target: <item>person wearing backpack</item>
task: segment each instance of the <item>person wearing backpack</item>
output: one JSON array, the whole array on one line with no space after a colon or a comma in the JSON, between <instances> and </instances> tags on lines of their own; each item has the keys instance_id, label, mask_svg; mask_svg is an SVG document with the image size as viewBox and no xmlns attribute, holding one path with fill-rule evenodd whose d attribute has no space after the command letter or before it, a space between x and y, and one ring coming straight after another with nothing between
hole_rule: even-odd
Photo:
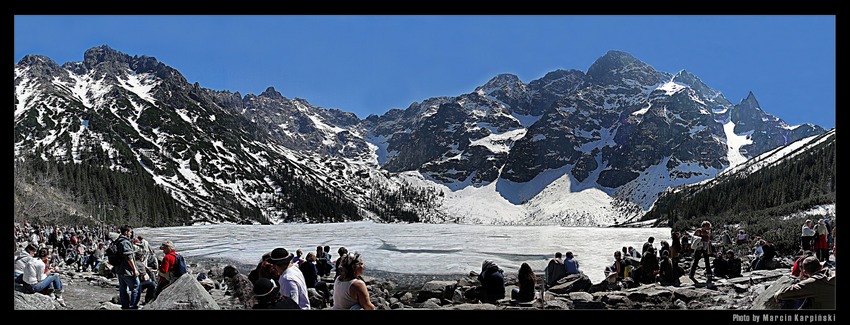
<instances>
[{"instance_id":1,"label":"person wearing backpack","mask_svg":"<svg viewBox=\"0 0 850 325\"><path fill-rule=\"evenodd\" d=\"M182 273L175 272L175 270L179 270L181 267L179 260L182 259L176 252L175 246L172 241L167 240L161 244L160 249L165 253L159 268L159 280L156 291L156 296L158 296L165 288L176 280ZM182 267L185 274L185 263Z\"/></svg>"},{"instance_id":2,"label":"person wearing backpack","mask_svg":"<svg viewBox=\"0 0 850 325\"><path fill-rule=\"evenodd\" d=\"M118 249L118 260L114 268L115 273L118 277L119 281L119 299L121 303L122 309L138 309L138 292L140 283L139 280L139 270L136 266L134 255L134 248L131 240L133 229L128 225L124 225L119 228L120 236L115 240L115 245ZM109 257L111 263L115 256Z\"/></svg>"}]
</instances>

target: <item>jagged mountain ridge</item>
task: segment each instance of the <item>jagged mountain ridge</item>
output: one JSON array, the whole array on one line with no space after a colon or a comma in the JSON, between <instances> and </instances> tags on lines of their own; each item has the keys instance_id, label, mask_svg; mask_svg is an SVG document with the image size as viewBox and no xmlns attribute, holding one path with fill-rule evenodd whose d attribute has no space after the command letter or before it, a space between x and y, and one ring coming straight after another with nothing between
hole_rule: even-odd
<instances>
[{"instance_id":1,"label":"jagged mountain ridge","mask_svg":"<svg viewBox=\"0 0 850 325\"><path fill-rule=\"evenodd\" d=\"M304 101L284 99L272 89L258 96L248 95L237 105L227 93L213 91L189 84L180 73L150 57L129 56L102 45L86 51L84 61L60 66L48 58L34 55L25 56L15 67L15 156L78 162L97 159L98 164L113 170L128 171L131 164L141 164L154 180L193 213L193 222L261 222L304 221L308 222L358 220L376 212L358 210L373 187L393 188L402 185L362 162L349 163L343 158L328 159L315 153L290 149L285 145L307 140L329 143L315 127L305 133L294 129L296 138L286 143L280 135L266 132L268 125L256 122L260 118L275 124L274 117L281 115L310 120L314 108ZM343 124L347 115L321 109L320 113L336 118L335 123ZM336 154L344 152L331 145L316 145L314 149ZM243 210L257 210L262 217L246 221ZM320 202L290 202L296 197ZM269 112L251 115L258 108ZM357 190L342 190L347 186L354 186ZM294 115L294 111L304 111L303 116ZM269 102L278 104L264 108Z\"/></svg>"},{"instance_id":2,"label":"jagged mountain ridge","mask_svg":"<svg viewBox=\"0 0 850 325\"><path fill-rule=\"evenodd\" d=\"M114 168L140 160L157 180L185 204L203 206L197 219L211 222L239 221L232 211L219 211L209 198L216 194L262 210L272 223L286 220L285 213L270 205L278 194L273 183L261 175L275 174L276 165L342 197L362 208L374 199L374 187L398 187L405 184L440 190L447 195L441 207L429 204L421 220L490 223L604 225L622 221L624 211L631 217L649 208L659 192L670 186L700 181L781 141L824 131L815 125L792 128L761 110L753 97L735 106L686 70L673 75L658 71L624 52L610 51L585 72L559 69L526 84L510 73L499 75L467 95L426 99L403 110L396 109L360 120L350 113L315 106L302 99L287 99L271 87L258 96L212 90L188 84L179 72L149 57L132 57L103 46L87 51L83 62L58 65L46 57L27 56L16 65L16 156L29 150L61 156L80 155L79 150L104 139L126 143L132 153L105 146L117 162ZM742 134L752 142L728 150L728 139ZM80 137L84 130L93 130L100 119L113 127ZM50 140L65 124L67 141ZM761 117L772 123L759 123Z\"/></svg>"},{"instance_id":3,"label":"jagged mountain ridge","mask_svg":"<svg viewBox=\"0 0 850 325\"><path fill-rule=\"evenodd\" d=\"M434 98L412 105L402 112L394 111L378 117L370 117L371 129L384 140L388 154L383 168L393 171L419 171L423 179L441 183L452 192L447 198L448 209L472 222L487 222L487 215L510 215L506 223L551 223L587 225L609 224L636 217L650 208L660 192L669 187L696 182L713 177L723 170L767 150L803 137L824 132L822 128L809 124L793 127L760 109L752 95L736 106L690 72L683 70L674 75L656 70L625 52L609 51L585 72L558 70L525 85L514 75L498 75L472 93L451 97ZM467 198L486 200L488 204L471 203ZM428 147L411 150L417 144Z\"/></svg>"}]
</instances>

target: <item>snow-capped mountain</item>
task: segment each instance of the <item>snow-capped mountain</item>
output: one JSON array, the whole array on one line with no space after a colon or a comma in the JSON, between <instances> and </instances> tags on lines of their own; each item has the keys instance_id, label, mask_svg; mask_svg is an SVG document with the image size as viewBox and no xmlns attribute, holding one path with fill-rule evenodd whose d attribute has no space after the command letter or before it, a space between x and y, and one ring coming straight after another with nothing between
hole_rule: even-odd
<instances>
[{"instance_id":1,"label":"snow-capped mountain","mask_svg":"<svg viewBox=\"0 0 850 325\"><path fill-rule=\"evenodd\" d=\"M382 212L380 198L364 202L378 191L391 191L404 186L373 167L368 145L356 135L353 142L346 139L350 131L343 127L358 124L359 120L351 114L317 108L302 100L288 100L271 88L258 96L233 94L208 90L188 83L180 73L151 57L126 55L106 46L86 50L83 62L71 62L60 66L45 56L27 55L15 67L15 157L79 163L86 161L114 170L129 172L138 163L155 183L164 188L191 213L194 222L242 222L321 221L357 220ZM254 220L246 220L245 211L256 211ZM361 210L368 202L374 207L370 210Z\"/></svg>"},{"instance_id":2,"label":"snow-capped mountain","mask_svg":"<svg viewBox=\"0 0 850 325\"><path fill-rule=\"evenodd\" d=\"M132 164L141 164L148 175L193 213L195 222L244 222L243 209L258 211L264 217L250 222L354 220L368 218L501 224L607 225L627 221L650 209L659 194L669 187L703 181L758 154L825 130L815 125L790 126L762 110L752 94L736 106L688 72L662 73L624 52L610 50L586 71L556 70L526 84L513 74L501 74L469 93L451 97L431 98L361 120L342 110L317 107L302 99L288 99L271 87L258 95L212 90L189 84L180 73L151 57L126 55L103 45L86 51L83 62L57 64L47 57L29 54L15 65L15 156L78 162L96 160L113 170L127 170ZM303 207L306 187L327 201L314 206L336 206L340 209L324 211Z\"/></svg>"},{"instance_id":3,"label":"snow-capped mountain","mask_svg":"<svg viewBox=\"0 0 850 325\"><path fill-rule=\"evenodd\" d=\"M610 51L595 62L586 72L558 70L525 85L516 76L501 74L471 93L449 98L434 98L412 105L403 112L393 111L379 117L370 117L369 129L383 140L389 153L383 167L391 171L416 171L422 179L442 185L448 193L443 209L463 222L556 223L574 225L606 225L636 217L651 207L658 194L669 187L702 181L765 151L804 137L825 132L822 128L809 124L792 127L760 109L753 95L734 106L720 92L710 88L691 73L682 70L674 75L658 71L625 52Z\"/></svg>"}]
</instances>

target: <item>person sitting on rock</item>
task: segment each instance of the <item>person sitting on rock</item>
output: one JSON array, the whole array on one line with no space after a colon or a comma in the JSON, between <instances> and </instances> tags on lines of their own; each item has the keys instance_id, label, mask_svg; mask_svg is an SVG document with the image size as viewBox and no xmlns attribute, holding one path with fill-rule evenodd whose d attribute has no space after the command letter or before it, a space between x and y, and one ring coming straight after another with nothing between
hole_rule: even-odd
<instances>
[{"instance_id":1,"label":"person sitting on rock","mask_svg":"<svg viewBox=\"0 0 850 325\"><path fill-rule=\"evenodd\" d=\"M641 255L645 255L647 251L653 250L652 251L656 250L655 249L654 246L654 242L655 238L652 236L650 236L647 241L647 242L644 243L642 247Z\"/></svg>"},{"instance_id":2,"label":"person sitting on rock","mask_svg":"<svg viewBox=\"0 0 850 325\"><path fill-rule=\"evenodd\" d=\"M295 256L292 261L292 263L296 265L296 267L300 267L304 260L302 248L298 248L296 251Z\"/></svg>"},{"instance_id":3,"label":"person sitting on rock","mask_svg":"<svg viewBox=\"0 0 850 325\"><path fill-rule=\"evenodd\" d=\"M520 302L526 302L534 300L536 291L535 286L536 288L537 279L529 264L525 263L522 263L517 275L518 283L518 288L513 288L511 292L511 299Z\"/></svg>"},{"instance_id":4,"label":"person sitting on rock","mask_svg":"<svg viewBox=\"0 0 850 325\"><path fill-rule=\"evenodd\" d=\"M662 257L660 261L658 279L661 285L668 286L670 285L677 286L680 284L678 272L676 270L673 265L672 259L670 257L670 251L662 251Z\"/></svg>"},{"instance_id":5,"label":"person sitting on rock","mask_svg":"<svg viewBox=\"0 0 850 325\"><path fill-rule=\"evenodd\" d=\"M271 279L276 282L280 276L280 274L275 267L270 261L270 252L262 255L261 259L255 269L248 273L248 277L249 281L254 282L260 278L266 278Z\"/></svg>"},{"instance_id":6,"label":"person sitting on rock","mask_svg":"<svg viewBox=\"0 0 850 325\"><path fill-rule=\"evenodd\" d=\"M627 264L622 258L622 253L619 251L614 251L614 256L615 260L612 265L606 267L606 277L614 276L614 277L612 282L616 281L621 280L625 277L625 273Z\"/></svg>"},{"instance_id":7,"label":"person sitting on rock","mask_svg":"<svg viewBox=\"0 0 850 325\"><path fill-rule=\"evenodd\" d=\"M712 264L713 264L714 276L720 278L725 278L728 274L729 267L728 262L724 253L722 252L716 252L715 257Z\"/></svg>"},{"instance_id":8,"label":"person sitting on rock","mask_svg":"<svg viewBox=\"0 0 850 325\"><path fill-rule=\"evenodd\" d=\"M145 292L145 298L143 304L146 304L152 301L156 298L156 287L155 276L153 272L156 268L156 263L150 262L156 258L149 258L142 249L135 251L136 266L139 268L139 286L136 293L135 301L141 301L142 292Z\"/></svg>"},{"instance_id":9,"label":"person sitting on rock","mask_svg":"<svg viewBox=\"0 0 850 325\"><path fill-rule=\"evenodd\" d=\"M23 278L23 291L30 294L35 293L52 294L60 305L65 306L65 303L62 297L63 287L59 275L54 273L54 268L50 267L45 267L51 252L46 248L42 248L37 251L35 258L31 258L24 269Z\"/></svg>"},{"instance_id":10,"label":"person sitting on rock","mask_svg":"<svg viewBox=\"0 0 850 325\"><path fill-rule=\"evenodd\" d=\"M28 263L33 259L37 252L38 248L32 244L28 244L23 251L20 252L18 256L15 257L14 268L14 276L15 274L14 282L18 284L24 284L23 277L24 271Z\"/></svg>"},{"instance_id":11,"label":"person sitting on rock","mask_svg":"<svg viewBox=\"0 0 850 325\"><path fill-rule=\"evenodd\" d=\"M729 249L726 251L727 271L727 278L732 278L741 277L742 267L742 260L736 256L733 249Z\"/></svg>"},{"instance_id":12,"label":"person sitting on rock","mask_svg":"<svg viewBox=\"0 0 850 325\"><path fill-rule=\"evenodd\" d=\"M286 297L282 297L278 288L276 281L263 277L259 277L253 284L253 291L256 298L257 302L251 309L300 309L297 303L291 299Z\"/></svg>"},{"instance_id":13,"label":"person sitting on rock","mask_svg":"<svg viewBox=\"0 0 850 325\"><path fill-rule=\"evenodd\" d=\"M237 269L230 265L224 267L222 274L227 284L227 289L226 294L229 294L238 300L244 309L251 309L257 302L253 293L253 285L244 274L239 273Z\"/></svg>"},{"instance_id":14,"label":"person sitting on rock","mask_svg":"<svg viewBox=\"0 0 850 325\"><path fill-rule=\"evenodd\" d=\"M545 278L545 282L546 288L550 287L555 285L559 279L563 278L566 274L565 267L562 260L562 255L559 251L555 253L555 258L549 261L544 274Z\"/></svg>"},{"instance_id":15,"label":"person sitting on rock","mask_svg":"<svg viewBox=\"0 0 850 325\"><path fill-rule=\"evenodd\" d=\"M801 273L805 279L797 283L778 291L774 294L774 298L779 301L788 300L801 300L805 299L800 305L801 309L836 309L836 276L830 273L829 268L822 268L819 260L813 256L809 256L803 262L803 269Z\"/></svg>"},{"instance_id":16,"label":"person sitting on rock","mask_svg":"<svg viewBox=\"0 0 850 325\"><path fill-rule=\"evenodd\" d=\"M565 274L568 275L581 273L578 262L574 257L573 252L569 251L565 253L564 267L565 265Z\"/></svg>"},{"instance_id":17,"label":"person sitting on rock","mask_svg":"<svg viewBox=\"0 0 850 325\"><path fill-rule=\"evenodd\" d=\"M657 252L656 254L659 256L662 256L664 251L668 251L668 255L670 255L671 246L670 245L666 240L662 240L660 244L660 248Z\"/></svg>"},{"instance_id":18,"label":"person sitting on rock","mask_svg":"<svg viewBox=\"0 0 850 325\"><path fill-rule=\"evenodd\" d=\"M356 309L373 310L376 308L372 302L366 284L362 279L362 275L365 268L361 255L356 252L344 254L339 261L339 276L335 278L333 289L333 309Z\"/></svg>"},{"instance_id":19,"label":"person sitting on rock","mask_svg":"<svg viewBox=\"0 0 850 325\"><path fill-rule=\"evenodd\" d=\"M799 253L799 256L795 261L791 269L792 276L796 277L801 280L803 280L802 273L802 263L807 257L814 256L814 253L811 251L805 251L801 250Z\"/></svg>"},{"instance_id":20,"label":"person sitting on rock","mask_svg":"<svg viewBox=\"0 0 850 325\"><path fill-rule=\"evenodd\" d=\"M348 253L348 252L347 248L343 247L340 247L338 250L339 257L335 260L334 261L334 268L336 271L335 277L339 275L339 271L338 269L340 260L341 260L344 255Z\"/></svg>"},{"instance_id":21,"label":"person sitting on rock","mask_svg":"<svg viewBox=\"0 0 850 325\"><path fill-rule=\"evenodd\" d=\"M303 274L307 288L314 288L322 295L325 302L327 302L330 298L330 293L326 282L318 280L318 270L316 266L316 257L313 252L309 252L299 268ZM340 271L339 267L337 267L337 273Z\"/></svg>"},{"instance_id":22,"label":"person sitting on rock","mask_svg":"<svg viewBox=\"0 0 850 325\"><path fill-rule=\"evenodd\" d=\"M645 284L651 284L657 282L657 277L659 273L659 263L658 259L653 251L648 251L641 260L640 265L636 271L636 276L632 276L637 282Z\"/></svg>"},{"instance_id":23,"label":"person sitting on rock","mask_svg":"<svg viewBox=\"0 0 850 325\"><path fill-rule=\"evenodd\" d=\"M503 271L496 263L491 260L485 260L482 264L482 268L481 272L478 276L478 279L482 285L480 299L484 302L491 303L495 303L499 300L505 298L505 284Z\"/></svg>"},{"instance_id":24,"label":"person sitting on rock","mask_svg":"<svg viewBox=\"0 0 850 325\"><path fill-rule=\"evenodd\" d=\"M278 282L282 296L290 298L296 302L302 310L308 310L312 308L310 304L306 282L302 273L291 261L294 255L290 253L284 248L275 248L271 253L270 258L270 262L274 264L281 276L279 277Z\"/></svg>"},{"instance_id":25,"label":"person sitting on rock","mask_svg":"<svg viewBox=\"0 0 850 325\"><path fill-rule=\"evenodd\" d=\"M630 246L628 248L628 253L632 258L639 259L642 257L641 253L637 251L634 247Z\"/></svg>"}]
</instances>

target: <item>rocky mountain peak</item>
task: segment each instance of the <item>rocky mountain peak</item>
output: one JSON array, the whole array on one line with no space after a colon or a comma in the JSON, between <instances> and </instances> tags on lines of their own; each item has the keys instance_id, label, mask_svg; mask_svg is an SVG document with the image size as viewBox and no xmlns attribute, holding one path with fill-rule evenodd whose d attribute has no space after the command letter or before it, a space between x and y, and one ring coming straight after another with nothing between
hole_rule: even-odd
<instances>
[{"instance_id":1,"label":"rocky mountain peak","mask_svg":"<svg viewBox=\"0 0 850 325\"><path fill-rule=\"evenodd\" d=\"M264 91L259 95L259 97L263 97L271 99L284 99L284 98L280 92L276 91L274 87L270 86Z\"/></svg>"},{"instance_id":2,"label":"rocky mountain peak","mask_svg":"<svg viewBox=\"0 0 850 325\"><path fill-rule=\"evenodd\" d=\"M25 55L16 65L23 68L29 68L31 73L36 76L43 76L52 75L60 69L60 66L53 60L48 57L41 55Z\"/></svg>"},{"instance_id":3,"label":"rocky mountain peak","mask_svg":"<svg viewBox=\"0 0 850 325\"><path fill-rule=\"evenodd\" d=\"M482 86L476 88L476 91L482 90L487 91L498 89L521 89L525 87L525 84L516 75L507 73L503 73L495 76Z\"/></svg>"},{"instance_id":4,"label":"rocky mountain peak","mask_svg":"<svg viewBox=\"0 0 850 325\"><path fill-rule=\"evenodd\" d=\"M611 50L594 62L588 69L587 74L593 82L604 84L617 84L622 83L624 79L629 79L644 84L652 84L658 82L662 74L658 72L650 66L626 52L615 50Z\"/></svg>"},{"instance_id":5,"label":"rocky mountain peak","mask_svg":"<svg viewBox=\"0 0 850 325\"><path fill-rule=\"evenodd\" d=\"M756 99L753 93L750 91L745 99L744 98L738 106L742 109L756 109L761 110L760 105Z\"/></svg>"},{"instance_id":6,"label":"rocky mountain peak","mask_svg":"<svg viewBox=\"0 0 850 325\"><path fill-rule=\"evenodd\" d=\"M102 45L100 46L91 48L85 51L83 62L87 69L91 69L100 63L109 62L128 62L130 58L128 55L113 49L106 45Z\"/></svg>"}]
</instances>

